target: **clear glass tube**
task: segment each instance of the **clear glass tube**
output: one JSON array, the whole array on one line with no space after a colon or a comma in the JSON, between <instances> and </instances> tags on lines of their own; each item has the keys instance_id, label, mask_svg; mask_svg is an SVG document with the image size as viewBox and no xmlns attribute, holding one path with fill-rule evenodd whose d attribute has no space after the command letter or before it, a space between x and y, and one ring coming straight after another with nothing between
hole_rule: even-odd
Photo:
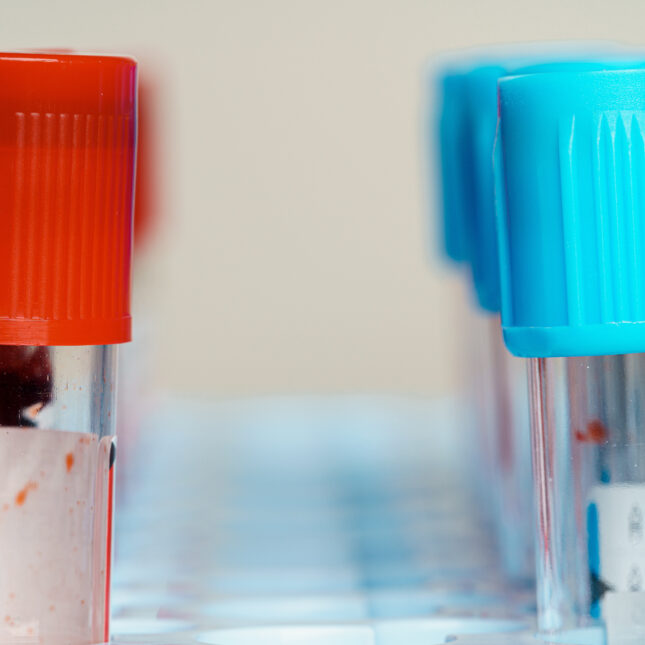
<instances>
[{"instance_id":1,"label":"clear glass tube","mask_svg":"<svg viewBox=\"0 0 645 645\"><path fill-rule=\"evenodd\" d=\"M495 317L494 322L490 327L492 364L490 377L493 383L494 423L492 438L494 457L492 476L496 502L495 523L502 565L507 575L515 581L531 581L534 576L534 546L532 514L533 510L533 501L527 377L524 361L511 355L504 345L499 317Z\"/></svg>"},{"instance_id":2,"label":"clear glass tube","mask_svg":"<svg viewBox=\"0 0 645 645\"><path fill-rule=\"evenodd\" d=\"M494 378L493 373L493 338L491 334L492 322L497 318L483 315L479 311L469 316L468 339L467 350L463 359L464 369L467 373L467 407L469 414L467 429L466 447L469 451L467 456L472 477L472 482L477 508L481 510L483 520L492 537L495 526L496 504L495 498L496 487L491 484L491 475L494 471L495 455L495 430L496 426Z\"/></svg>"},{"instance_id":3,"label":"clear glass tube","mask_svg":"<svg viewBox=\"0 0 645 645\"><path fill-rule=\"evenodd\" d=\"M479 316L481 326L474 339L476 346L473 353L473 378L477 412L476 419L480 447L473 467L480 469L479 486L489 497L481 499L488 507L502 567L506 575L515 582L532 580L534 572L534 548L532 514L533 507L527 378L524 361L512 356L504 346L499 315Z\"/></svg>"},{"instance_id":4,"label":"clear glass tube","mask_svg":"<svg viewBox=\"0 0 645 645\"><path fill-rule=\"evenodd\" d=\"M46 643L50 645L85 645L108 642L109 638L109 599L112 540L112 522L116 370L116 346L49 347L23 346L0 346L0 553L4 554L0 572L0 643Z\"/></svg>"},{"instance_id":5,"label":"clear glass tube","mask_svg":"<svg viewBox=\"0 0 645 645\"><path fill-rule=\"evenodd\" d=\"M645 642L645 439L645 354L603 357L531 359L529 363L531 410L531 427L537 518L536 528L537 552L538 618L541 631L553 633L594 625L603 630L607 645L629 645Z\"/></svg>"}]
</instances>

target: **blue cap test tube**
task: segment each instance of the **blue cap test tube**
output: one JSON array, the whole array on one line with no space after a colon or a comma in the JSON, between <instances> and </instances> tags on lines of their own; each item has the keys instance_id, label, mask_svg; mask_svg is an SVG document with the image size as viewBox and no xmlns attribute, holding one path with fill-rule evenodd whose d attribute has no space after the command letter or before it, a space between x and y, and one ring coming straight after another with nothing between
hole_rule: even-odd
<instances>
[{"instance_id":1,"label":"blue cap test tube","mask_svg":"<svg viewBox=\"0 0 645 645\"><path fill-rule=\"evenodd\" d=\"M471 351L477 348L470 340L478 335L474 330L479 322L469 301L470 249L471 236L469 228L472 224L472 180L465 79L469 68L463 61L453 61L438 67L432 65L427 78L428 110L428 128L427 134L429 167L437 170L440 205L436 218L432 207L430 220L439 242L438 246L439 254L461 279L457 282L459 303L464 315L460 317L462 344L462 352L458 359L458 371L461 378L455 411L458 428L472 438L467 443L473 453L466 459L471 488L476 497L477 507L484 511L479 519L488 524L492 515L493 495L487 480L488 467L481 460L481 454L490 454L485 442L485 436L477 419L488 418L490 396L483 391L479 358L484 351Z\"/></svg>"},{"instance_id":2,"label":"blue cap test tube","mask_svg":"<svg viewBox=\"0 0 645 645\"><path fill-rule=\"evenodd\" d=\"M474 339L483 355L480 365L480 389L488 398L488 414L482 417L488 450L488 477L493 493L493 525L503 570L507 576L516 581L532 579L534 570L531 516L532 498L530 471L530 448L528 428L528 391L524 366L506 350L502 340L500 325L500 285L497 238L495 222L495 184L492 161L497 127L497 82L506 72L506 66L487 62L472 69L466 76L466 108L469 136L468 144L473 198L470 210L470 263L473 286L480 317L484 324L484 333Z\"/></svg>"},{"instance_id":3,"label":"blue cap test tube","mask_svg":"<svg viewBox=\"0 0 645 645\"><path fill-rule=\"evenodd\" d=\"M497 238L495 223L495 193L492 161L497 123L497 80L506 73L506 68L498 63L480 59L458 67L453 65L445 70L439 84L442 96L439 124L439 141L443 206L441 219L443 254L466 269L472 294L468 326L465 330L468 368L468 407L472 413L468 423L475 435L472 445L476 448L470 460L478 501L485 510L485 518L492 526L503 570L513 580L530 580L534 572L531 518L532 501L526 372L523 365L508 352L503 344L499 319L500 295Z\"/></svg>"},{"instance_id":4,"label":"blue cap test tube","mask_svg":"<svg viewBox=\"0 0 645 645\"><path fill-rule=\"evenodd\" d=\"M475 303L468 320L466 344L470 371L469 406L474 412L469 422L476 432L476 453L470 461L481 502L493 527L503 570L513 580L529 580L533 578L532 496L527 374L523 363L506 350L502 341L499 316L501 301L497 235L495 223L496 189L492 161L498 122L497 86L499 79L509 75L543 73L548 71L617 69L641 64L635 53L607 43L559 43L528 46L504 52L487 51L447 67L440 78L441 102L439 133L443 206L441 221L444 256L466 268Z\"/></svg>"},{"instance_id":5,"label":"blue cap test tube","mask_svg":"<svg viewBox=\"0 0 645 645\"><path fill-rule=\"evenodd\" d=\"M515 355L528 358L536 514L538 621L541 632L565 634L580 627L597 626L599 643L622 645L645 642L645 354L645 216L645 69L636 61L629 65L574 65L537 69L499 80L499 136L496 159L502 321L506 345Z\"/></svg>"}]
</instances>

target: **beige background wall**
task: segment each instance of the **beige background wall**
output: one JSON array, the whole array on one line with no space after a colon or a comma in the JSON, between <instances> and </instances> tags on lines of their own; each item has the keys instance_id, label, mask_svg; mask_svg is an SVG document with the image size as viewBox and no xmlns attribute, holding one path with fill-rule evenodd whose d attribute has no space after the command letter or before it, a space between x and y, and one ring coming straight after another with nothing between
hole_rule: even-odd
<instances>
[{"instance_id":1,"label":"beige background wall","mask_svg":"<svg viewBox=\"0 0 645 645\"><path fill-rule=\"evenodd\" d=\"M463 303L458 280L428 258L422 146L421 84L424 61L441 51L489 43L530 39L611 38L633 43L645 42L645 3L637 0L490 0L314 0L146 1L142 0L4 0L0 13L0 48L49 47L132 52L159 81L164 169L160 191L166 219L156 256L147 258L158 284L151 297L157 310L155 377L162 387L230 394L307 391L390 391L435 394L455 386L456 325Z\"/></svg>"}]
</instances>

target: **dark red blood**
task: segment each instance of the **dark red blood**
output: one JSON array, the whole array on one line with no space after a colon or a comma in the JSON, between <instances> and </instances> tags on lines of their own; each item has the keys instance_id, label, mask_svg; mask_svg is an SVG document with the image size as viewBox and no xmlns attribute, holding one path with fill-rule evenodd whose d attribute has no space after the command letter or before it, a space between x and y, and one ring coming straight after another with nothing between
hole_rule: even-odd
<instances>
[{"instance_id":1,"label":"dark red blood","mask_svg":"<svg viewBox=\"0 0 645 645\"><path fill-rule=\"evenodd\" d=\"M0 345L0 425L7 426L34 426L34 422L25 415L26 409L36 404L47 405L52 399L52 371L48 347L36 347L10 346Z\"/></svg>"},{"instance_id":2,"label":"dark red blood","mask_svg":"<svg viewBox=\"0 0 645 645\"><path fill-rule=\"evenodd\" d=\"M602 443L606 441L608 437L608 433L606 428L603 423L599 420L594 420L589 422L587 426L587 434L591 442L596 443Z\"/></svg>"},{"instance_id":3,"label":"dark red blood","mask_svg":"<svg viewBox=\"0 0 645 645\"><path fill-rule=\"evenodd\" d=\"M600 444L606 442L608 438L608 431L602 421L598 420L592 420L587 425L585 433L584 433L579 430L575 430L574 435L577 441L582 442Z\"/></svg>"}]
</instances>

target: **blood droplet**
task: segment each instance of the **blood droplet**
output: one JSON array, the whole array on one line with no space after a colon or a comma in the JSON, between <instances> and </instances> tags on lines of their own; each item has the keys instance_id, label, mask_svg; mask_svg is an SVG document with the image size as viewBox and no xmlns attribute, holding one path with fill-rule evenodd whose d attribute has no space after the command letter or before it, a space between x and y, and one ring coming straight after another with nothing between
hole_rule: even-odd
<instances>
[{"instance_id":1,"label":"blood droplet","mask_svg":"<svg viewBox=\"0 0 645 645\"><path fill-rule=\"evenodd\" d=\"M606 441L608 436L607 430L603 423L599 420L593 420L588 423L587 428L587 433L589 440L595 443L602 443Z\"/></svg>"},{"instance_id":2,"label":"blood droplet","mask_svg":"<svg viewBox=\"0 0 645 645\"><path fill-rule=\"evenodd\" d=\"M574 434L577 441L585 443L591 443L600 444L606 442L608 438L608 431L602 421L596 419L589 422L584 433L577 429Z\"/></svg>"},{"instance_id":3,"label":"blood droplet","mask_svg":"<svg viewBox=\"0 0 645 645\"><path fill-rule=\"evenodd\" d=\"M67 453L65 459L67 472L69 473L71 470L74 464L74 456L72 452L68 452L70 453Z\"/></svg>"},{"instance_id":4,"label":"blood droplet","mask_svg":"<svg viewBox=\"0 0 645 645\"><path fill-rule=\"evenodd\" d=\"M17 506L22 506L26 500L28 493L32 490L36 490L38 487L38 483L30 481L16 495L15 502Z\"/></svg>"}]
</instances>

